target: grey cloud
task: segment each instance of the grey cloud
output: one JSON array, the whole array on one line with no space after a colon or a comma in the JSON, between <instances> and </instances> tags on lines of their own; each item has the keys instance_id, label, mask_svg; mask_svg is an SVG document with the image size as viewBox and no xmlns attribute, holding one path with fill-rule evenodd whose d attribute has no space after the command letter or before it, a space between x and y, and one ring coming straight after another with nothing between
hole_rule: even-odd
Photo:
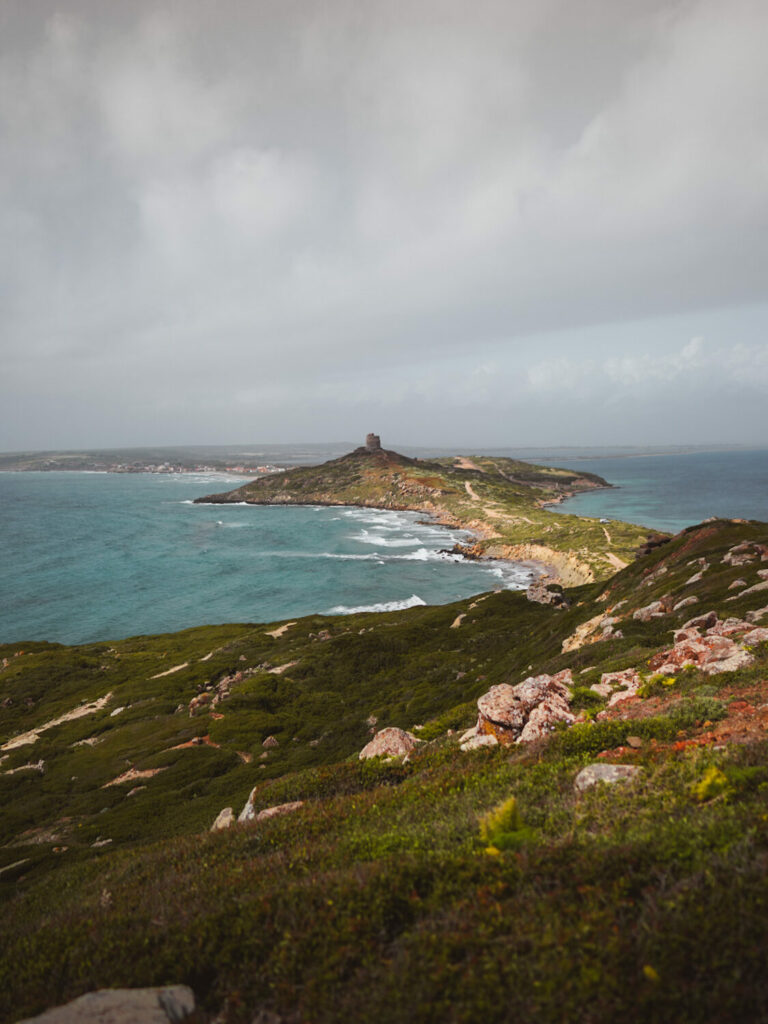
<instances>
[{"instance_id":1,"label":"grey cloud","mask_svg":"<svg viewBox=\"0 0 768 1024\"><path fill-rule=\"evenodd\" d=\"M0 225L6 244L0 258L0 332L4 354L0 447L258 438L355 436L368 409L407 429L481 437L474 420L484 410L489 432L510 430L537 396L525 388L548 361L604 367L596 326L615 322L615 387L629 386L619 368L644 366L623 324L700 312L704 335L713 309L765 302L768 204L768 93L762 48L768 12L758 0L677 0L492 2L334 3L142 2L105 5L92 0L6 0L0 12ZM585 442L601 431L605 413L595 400L582 410ZM754 381L730 375L734 403ZM657 368L659 338L646 331L643 339ZM572 440L572 412L552 425ZM674 441L675 421L668 413L662 427Z\"/></svg>"}]
</instances>

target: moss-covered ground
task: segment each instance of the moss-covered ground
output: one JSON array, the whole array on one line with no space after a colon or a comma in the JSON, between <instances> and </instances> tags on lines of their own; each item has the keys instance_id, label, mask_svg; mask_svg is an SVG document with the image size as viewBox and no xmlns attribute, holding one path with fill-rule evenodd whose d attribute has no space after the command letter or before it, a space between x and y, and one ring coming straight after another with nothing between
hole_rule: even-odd
<instances>
[{"instance_id":1,"label":"moss-covered ground","mask_svg":"<svg viewBox=\"0 0 768 1024\"><path fill-rule=\"evenodd\" d=\"M739 617L768 604L768 591L741 592L761 582L765 561L733 567L722 559L740 541L768 544L768 525L721 521L690 529L605 581L570 590L571 608L562 612L506 591L452 605L373 615L301 619L275 637L278 623L212 627L74 648L37 643L0 646L0 1020L14 1020L98 987L188 983L206 1010L228 1024L248 1024L261 1008L301 1022L652 1021L768 1021L768 714L768 645L756 644L751 666L711 677L687 668L668 687L647 665L653 655L671 644L673 629L699 611ZM458 734L475 720L475 699L493 684L569 667L577 683L574 702L586 720L537 744L460 752ZM588 687L604 672L636 666L646 679L642 694L613 717L595 718L606 702ZM388 725L410 728L424 741L407 763L357 760L372 731ZM224 805L239 811L255 786L255 809L303 799L294 813L210 835L208 828ZM637 764L644 770L633 781L577 794L572 783L581 767L596 760ZM611 610L624 636L562 646L585 622ZM667 595L698 603L644 623L632 612ZM228 678L229 696L190 715L190 702ZM41 731L41 727L110 694L103 707ZM15 739L33 729L37 741L14 746Z\"/></svg>"}]
</instances>

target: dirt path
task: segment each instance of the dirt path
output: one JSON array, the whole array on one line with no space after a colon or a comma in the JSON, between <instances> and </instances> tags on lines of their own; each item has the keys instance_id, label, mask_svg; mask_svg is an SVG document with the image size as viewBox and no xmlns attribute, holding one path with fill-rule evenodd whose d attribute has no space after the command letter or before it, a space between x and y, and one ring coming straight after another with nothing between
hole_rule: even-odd
<instances>
[{"instance_id":1,"label":"dirt path","mask_svg":"<svg viewBox=\"0 0 768 1024\"><path fill-rule=\"evenodd\" d=\"M175 666L165 671L151 677L151 679L156 679L164 677L177 672L189 666L189 662L186 662Z\"/></svg>"},{"instance_id":2,"label":"dirt path","mask_svg":"<svg viewBox=\"0 0 768 1024\"><path fill-rule=\"evenodd\" d=\"M607 542L610 548L612 546L612 539L610 534L607 528L604 525L602 528Z\"/></svg>"},{"instance_id":3,"label":"dirt path","mask_svg":"<svg viewBox=\"0 0 768 1024\"><path fill-rule=\"evenodd\" d=\"M267 670L271 674L282 674L288 669L298 664L298 660L294 660L279 666Z\"/></svg>"},{"instance_id":4,"label":"dirt path","mask_svg":"<svg viewBox=\"0 0 768 1024\"><path fill-rule=\"evenodd\" d=\"M276 639L280 637L292 626L296 625L295 621L285 624L271 631L265 631L265 635L272 637Z\"/></svg>"},{"instance_id":5,"label":"dirt path","mask_svg":"<svg viewBox=\"0 0 768 1024\"><path fill-rule=\"evenodd\" d=\"M8 750L36 742L42 732L61 724L95 713L103 709L112 697L111 692L103 697L74 709L28 732L18 735L5 743L0 750Z\"/></svg>"},{"instance_id":6,"label":"dirt path","mask_svg":"<svg viewBox=\"0 0 768 1024\"><path fill-rule=\"evenodd\" d=\"M454 620L451 624L449 628L454 629L459 628L463 620L466 616L466 613L460 613Z\"/></svg>"},{"instance_id":7,"label":"dirt path","mask_svg":"<svg viewBox=\"0 0 768 1024\"><path fill-rule=\"evenodd\" d=\"M465 488L467 493L473 501L480 501L481 499L474 490L471 485L469 481L465 481Z\"/></svg>"},{"instance_id":8,"label":"dirt path","mask_svg":"<svg viewBox=\"0 0 768 1024\"><path fill-rule=\"evenodd\" d=\"M483 472L482 468L480 467L470 459L466 457L461 456L455 458L454 465L456 468L474 470L481 472Z\"/></svg>"},{"instance_id":9,"label":"dirt path","mask_svg":"<svg viewBox=\"0 0 768 1024\"><path fill-rule=\"evenodd\" d=\"M488 506L484 506L483 509L484 513L490 518L495 519L501 519L511 523L515 523L524 522L534 526L533 520L523 515L515 515L499 512L499 511Z\"/></svg>"},{"instance_id":10,"label":"dirt path","mask_svg":"<svg viewBox=\"0 0 768 1024\"><path fill-rule=\"evenodd\" d=\"M612 553L608 551L604 556L609 563L615 568L619 570L627 567L628 563Z\"/></svg>"}]
</instances>

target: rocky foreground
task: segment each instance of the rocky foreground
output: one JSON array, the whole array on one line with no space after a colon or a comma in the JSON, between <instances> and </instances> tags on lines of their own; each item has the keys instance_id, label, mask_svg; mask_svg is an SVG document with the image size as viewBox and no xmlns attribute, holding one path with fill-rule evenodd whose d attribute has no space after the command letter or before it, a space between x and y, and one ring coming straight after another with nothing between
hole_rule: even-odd
<instances>
[{"instance_id":1,"label":"rocky foreground","mask_svg":"<svg viewBox=\"0 0 768 1024\"><path fill-rule=\"evenodd\" d=\"M493 593L444 607L268 624L211 627L76 648L30 642L0 647L0 897L0 1019L14 1021L92 994L67 1014L117 1001L149 1001L158 1019L216 1020L224 1024L353 1021L654 1021L768 1020L768 829L768 524L716 520L657 541L610 579L572 588L537 586L528 593ZM179 1003L178 1017L169 1017L159 997L168 990Z\"/></svg>"}]
</instances>

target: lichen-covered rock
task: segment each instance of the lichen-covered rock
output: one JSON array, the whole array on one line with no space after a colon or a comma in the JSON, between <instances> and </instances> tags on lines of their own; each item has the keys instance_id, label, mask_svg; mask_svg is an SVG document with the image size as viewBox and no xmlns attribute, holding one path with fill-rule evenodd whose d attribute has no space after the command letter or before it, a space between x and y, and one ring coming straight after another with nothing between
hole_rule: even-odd
<instances>
[{"instance_id":1,"label":"lichen-covered rock","mask_svg":"<svg viewBox=\"0 0 768 1024\"><path fill-rule=\"evenodd\" d=\"M762 618L768 615L768 605L759 609L751 610L746 612L745 617L746 621L752 624L758 622Z\"/></svg>"},{"instance_id":2,"label":"lichen-covered rock","mask_svg":"<svg viewBox=\"0 0 768 1024\"><path fill-rule=\"evenodd\" d=\"M752 655L729 637L717 635L708 635L703 637L679 639L671 649L661 652L650 659L649 666L655 671L665 674L674 674L690 664L708 675L732 671L751 665L754 659Z\"/></svg>"},{"instance_id":3,"label":"lichen-covered rock","mask_svg":"<svg viewBox=\"0 0 768 1024\"><path fill-rule=\"evenodd\" d=\"M214 832L227 829L235 823L236 819L234 813L233 808L227 807L222 810L216 818L210 829L211 832Z\"/></svg>"},{"instance_id":4,"label":"lichen-covered rock","mask_svg":"<svg viewBox=\"0 0 768 1024\"><path fill-rule=\"evenodd\" d=\"M390 757L405 756L415 749L420 741L410 733L395 727L388 727L375 734L374 738L359 752L359 759L363 760L381 756Z\"/></svg>"},{"instance_id":5,"label":"lichen-covered rock","mask_svg":"<svg viewBox=\"0 0 768 1024\"><path fill-rule=\"evenodd\" d=\"M542 580L536 580L526 589L526 596L529 601L564 609L568 608L570 603L562 591L562 587L556 584L548 583Z\"/></svg>"},{"instance_id":6,"label":"lichen-covered rock","mask_svg":"<svg viewBox=\"0 0 768 1024\"><path fill-rule=\"evenodd\" d=\"M751 630L743 636L743 642L749 645L754 645L760 643L768 642L768 628L760 627Z\"/></svg>"},{"instance_id":7,"label":"lichen-covered rock","mask_svg":"<svg viewBox=\"0 0 768 1024\"><path fill-rule=\"evenodd\" d=\"M699 602L699 598L693 595L689 596L676 603L673 607L673 612L676 612L686 607L690 606Z\"/></svg>"},{"instance_id":8,"label":"lichen-covered rock","mask_svg":"<svg viewBox=\"0 0 768 1024\"><path fill-rule=\"evenodd\" d=\"M191 989L181 984L162 988L132 989L107 989L88 993L65 1005L50 1009L38 1016L23 1021L18 1024L140 1024L179 1024L196 1019L195 998Z\"/></svg>"},{"instance_id":9,"label":"lichen-covered rock","mask_svg":"<svg viewBox=\"0 0 768 1024\"><path fill-rule=\"evenodd\" d=\"M599 684L593 684L592 689L604 696L609 697L608 708L614 706L618 703L636 696L642 681L639 673L636 668L629 668L624 670L608 673L603 673Z\"/></svg>"},{"instance_id":10,"label":"lichen-covered rock","mask_svg":"<svg viewBox=\"0 0 768 1024\"><path fill-rule=\"evenodd\" d=\"M670 611L669 598L662 598L636 610L633 614L633 619L643 622L647 622L653 619L665 616Z\"/></svg>"},{"instance_id":11,"label":"lichen-covered rock","mask_svg":"<svg viewBox=\"0 0 768 1024\"><path fill-rule=\"evenodd\" d=\"M582 769L577 775L574 781L574 788L578 794L600 783L611 784L621 781L628 781L640 774L642 770L639 766L618 764L593 763Z\"/></svg>"},{"instance_id":12,"label":"lichen-covered rock","mask_svg":"<svg viewBox=\"0 0 768 1024\"><path fill-rule=\"evenodd\" d=\"M275 736L271 735L264 739L262 743L262 747L268 749L273 749L279 747L279 742Z\"/></svg>"},{"instance_id":13,"label":"lichen-covered rock","mask_svg":"<svg viewBox=\"0 0 768 1024\"><path fill-rule=\"evenodd\" d=\"M528 678L518 685L500 684L493 687L478 699L477 735L493 735L502 745L533 740L551 732L559 721L571 723L576 719L569 709L573 681L570 669L552 676L544 674Z\"/></svg>"}]
</instances>

